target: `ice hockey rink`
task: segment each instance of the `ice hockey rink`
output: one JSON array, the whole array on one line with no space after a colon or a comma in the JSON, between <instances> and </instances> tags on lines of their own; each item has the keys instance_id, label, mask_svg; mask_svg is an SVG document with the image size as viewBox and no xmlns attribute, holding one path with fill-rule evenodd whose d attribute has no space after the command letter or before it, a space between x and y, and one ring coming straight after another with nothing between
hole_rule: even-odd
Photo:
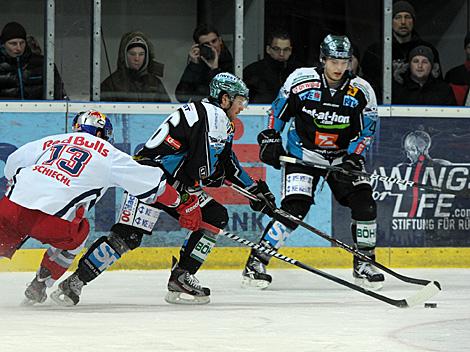
<instances>
[{"instance_id":1,"label":"ice hockey rink","mask_svg":"<svg viewBox=\"0 0 470 352\"><path fill-rule=\"evenodd\" d=\"M201 270L197 277L213 291L211 304L200 306L169 305L163 300L169 271L108 271L84 289L80 304L71 308L58 307L48 300L43 306L20 307L25 286L33 277L34 273L0 273L0 352L36 351L193 351L197 352L218 351L329 351L341 352L362 351L424 351L453 352L470 350L470 269L436 269L396 270L406 275L440 281L443 291L429 302L437 303L437 308L416 307L403 309L386 304L303 270L281 270L271 270L274 278L273 283L266 291L245 290L240 287L240 271ZM381 293L394 298L406 298L421 287L404 283L387 276L387 282ZM326 270L343 278L350 279L350 270Z\"/></svg>"}]
</instances>

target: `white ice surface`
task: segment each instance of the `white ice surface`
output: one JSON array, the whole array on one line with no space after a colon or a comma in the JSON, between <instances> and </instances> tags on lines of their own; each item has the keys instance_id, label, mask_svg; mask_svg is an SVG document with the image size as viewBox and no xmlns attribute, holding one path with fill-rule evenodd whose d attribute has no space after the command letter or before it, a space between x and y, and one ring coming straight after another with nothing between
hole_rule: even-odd
<instances>
[{"instance_id":1,"label":"white ice surface","mask_svg":"<svg viewBox=\"0 0 470 352\"><path fill-rule=\"evenodd\" d=\"M71 308L58 307L48 300L44 305L27 308L19 306L27 283L32 279L34 273L0 273L0 352L111 351L184 351L204 352L218 351L280 351L387 352L430 351L449 352L470 351L470 270L459 269L419 270L396 270L406 275L440 281L444 290L430 302L438 303L437 309L419 307L402 309L391 306L302 270L272 270L274 282L266 291L253 291L240 288L240 271L199 271L198 278L213 291L211 304L200 306L169 305L163 301L169 271L117 271L107 272L84 288L79 305ZM386 287L380 293L395 298L406 298L420 288L387 277ZM350 280L350 270L327 270L339 276Z\"/></svg>"}]
</instances>

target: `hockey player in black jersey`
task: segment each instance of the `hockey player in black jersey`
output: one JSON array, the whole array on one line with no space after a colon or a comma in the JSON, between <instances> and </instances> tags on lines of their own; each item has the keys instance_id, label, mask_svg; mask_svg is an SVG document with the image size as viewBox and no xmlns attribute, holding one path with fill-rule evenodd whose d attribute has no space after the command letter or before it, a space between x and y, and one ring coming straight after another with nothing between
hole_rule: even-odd
<instances>
[{"instance_id":1,"label":"hockey player in black jersey","mask_svg":"<svg viewBox=\"0 0 470 352\"><path fill-rule=\"evenodd\" d=\"M160 126L134 158L143 164L159 166L164 170L168 181L180 192L198 196L203 221L221 229L225 227L228 221L228 214L226 208L217 202L204 191L202 187L221 187L226 179L257 194L262 194L274 204L274 197L265 182L261 180L254 182L242 167L232 149L234 130L233 121L248 103L248 89L243 81L230 73L218 73L210 83L210 96L200 102L186 104L170 115ZM69 277L59 284L59 288L50 296L60 305L74 305L78 303L82 288L109 267L125 253L136 248L140 245L143 235L150 234L158 217L156 209L139 202L133 195L125 194L119 220L111 229L110 234L96 240L79 262L78 269ZM210 289L201 285L195 275L216 243L216 234L202 229L189 233L182 246L179 261L174 257L165 300L169 303L192 304L204 304L209 302ZM252 201L251 205L254 210L270 213L265 203ZM173 209L156 205L177 219L178 215Z\"/></svg>"},{"instance_id":2,"label":"hockey player in black jersey","mask_svg":"<svg viewBox=\"0 0 470 352\"><path fill-rule=\"evenodd\" d=\"M345 36L327 35L320 46L320 55L321 67L298 68L287 79L273 103L268 118L268 128L258 135L261 161L278 169L282 167L278 158L285 153L299 159L320 164L340 166L347 170L364 170L365 154L372 142L379 122L375 94L368 82L352 74L350 68L352 49L349 39ZM376 244L376 204L372 197L372 190L370 184L363 180L340 173L328 173L317 168L290 164L283 166L283 198L281 204L282 209L301 219L305 217L314 201L314 193L321 176L328 183L335 198L341 205L351 209L352 222L351 227L353 240L357 249L363 253L373 258ZM242 286L264 288L271 283L271 276L266 273L266 266L271 258L253 249L242 274ZM281 247L289 235L297 226L289 221L272 221L267 225L260 244L277 249ZM381 288L384 279L383 274L378 272L371 264L358 260L355 256L353 275L357 283L375 289ZM284 149L280 134L288 121L292 121L287 133L287 153Z\"/></svg>"}]
</instances>

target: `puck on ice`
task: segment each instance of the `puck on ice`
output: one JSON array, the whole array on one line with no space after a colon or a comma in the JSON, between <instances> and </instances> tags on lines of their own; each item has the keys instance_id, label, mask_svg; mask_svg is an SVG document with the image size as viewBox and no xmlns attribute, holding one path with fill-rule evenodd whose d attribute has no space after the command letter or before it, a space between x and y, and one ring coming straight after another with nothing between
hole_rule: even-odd
<instances>
[{"instance_id":1,"label":"puck on ice","mask_svg":"<svg viewBox=\"0 0 470 352\"><path fill-rule=\"evenodd\" d=\"M437 303L425 303L424 306L426 308L437 308Z\"/></svg>"}]
</instances>

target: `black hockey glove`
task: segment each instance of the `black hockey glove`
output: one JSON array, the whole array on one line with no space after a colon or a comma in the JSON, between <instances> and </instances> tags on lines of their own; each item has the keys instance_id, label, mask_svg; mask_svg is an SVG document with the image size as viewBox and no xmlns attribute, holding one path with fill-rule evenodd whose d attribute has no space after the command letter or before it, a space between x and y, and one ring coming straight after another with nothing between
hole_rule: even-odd
<instances>
[{"instance_id":1,"label":"black hockey glove","mask_svg":"<svg viewBox=\"0 0 470 352\"><path fill-rule=\"evenodd\" d=\"M263 131L258 135L257 140L260 147L260 151L259 156L261 161L278 169L281 167L279 159L280 155L287 155L282 145L282 140L281 136L279 132L273 129L268 129Z\"/></svg>"},{"instance_id":2,"label":"black hockey glove","mask_svg":"<svg viewBox=\"0 0 470 352\"><path fill-rule=\"evenodd\" d=\"M364 171L365 159L361 155L353 153L354 154L349 154L345 155L342 159L342 163L337 166L342 168L345 172L335 172L334 174L336 179L340 182L347 183L355 181L359 176L350 173L356 171Z\"/></svg>"},{"instance_id":3,"label":"black hockey glove","mask_svg":"<svg viewBox=\"0 0 470 352\"><path fill-rule=\"evenodd\" d=\"M219 166L216 167L216 171L211 175L207 178L203 179L202 182L204 187L220 187L224 184L225 178L225 171L223 167L219 165Z\"/></svg>"},{"instance_id":4,"label":"black hockey glove","mask_svg":"<svg viewBox=\"0 0 470 352\"><path fill-rule=\"evenodd\" d=\"M274 213L273 213L272 209L276 208L275 198L268 186L263 180L257 180L252 186L247 189L252 194L256 195L259 200L250 200L250 206L253 210L261 212L273 218Z\"/></svg>"}]
</instances>

